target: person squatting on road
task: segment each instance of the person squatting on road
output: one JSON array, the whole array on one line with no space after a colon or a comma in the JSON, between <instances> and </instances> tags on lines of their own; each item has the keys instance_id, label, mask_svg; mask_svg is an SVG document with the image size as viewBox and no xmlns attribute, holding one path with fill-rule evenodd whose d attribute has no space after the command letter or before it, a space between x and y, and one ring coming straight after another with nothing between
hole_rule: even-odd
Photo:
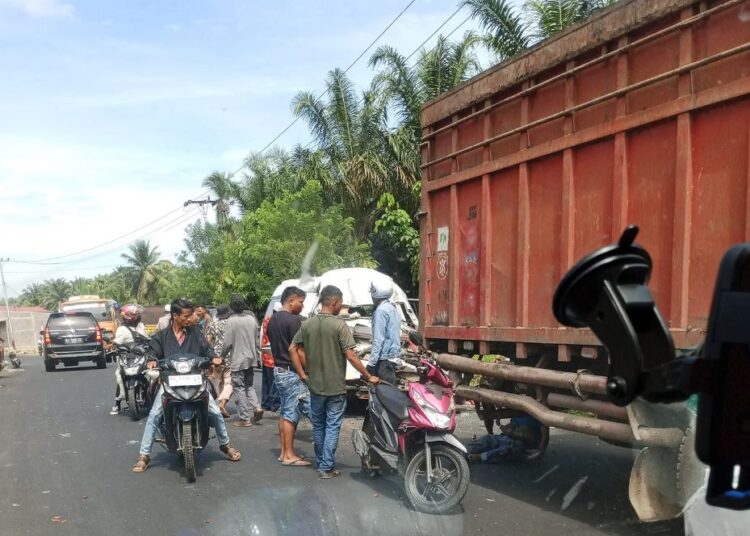
<instances>
[{"instance_id":1,"label":"person squatting on road","mask_svg":"<svg viewBox=\"0 0 750 536\"><path fill-rule=\"evenodd\" d=\"M368 372L354 351L355 342L351 331L345 322L337 317L343 306L343 294L339 288L329 285L320 290L321 310L318 314L303 322L289 349L292 363L301 380L307 383L310 393L310 407L317 469L322 480L340 476L340 471L335 469L335 456L346 405L346 366L347 360L370 383L377 384L379 379Z\"/></svg>"},{"instance_id":2,"label":"person squatting on road","mask_svg":"<svg viewBox=\"0 0 750 536\"><path fill-rule=\"evenodd\" d=\"M392 281L380 281L371 283L370 292L375 308L372 318L372 340L371 351L367 368L370 373L377 376L385 382L395 385L397 381L395 364L390 360L400 358L401 352L401 316L395 305L389 301L394 291Z\"/></svg>"},{"instance_id":3,"label":"person squatting on road","mask_svg":"<svg viewBox=\"0 0 750 536\"><path fill-rule=\"evenodd\" d=\"M188 324L195 311L192 303L183 299L175 299L171 305L171 319L168 327L154 334L150 342L152 354L149 359L147 366L154 369L158 363L173 355L186 353L212 359L212 364L219 365L221 361L198 328ZM151 461L150 457L155 435L163 417L163 407L161 401L164 389L160 386L146 422L140 448L139 458L131 471L140 473L148 469ZM241 455L239 451L231 447L226 425L216 402L209 393L209 424L215 428L220 449L230 461L240 461Z\"/></svg>"},{"instance_id":4,"label":"person squatting on road","mask_svg":"<svg viewBox=\"0 0 750 536\"><path fill-rule=\"evenodd\" d=\"M113 342L118 345L132 345L135 341L136 334L147 338L146 330L144 325L141 321L141 315L144 309L142 306L135 304L128 304L120 309L120 313L123 323L116 330ZM113 406L110 412L111 415L116 415L120 413L121 409L121 405L125 392L125 388L122 382L121 370L119 360L116 358L115 363L116 392Z\"/></svg>"},{"instance_id":5,"label":"person squatting on road","mask_svg":"<svg viewBox=\"0 0 750 536\"><path fill-rule=\"evenodd\" d=\"M259 341L258 324L253 314L245 311L246 305L242 297L238 294L233 294L230 303L231 315L226 322L222 355L231 355L230 359L232 374L232 382L237 404L238 418L232 422L232 426L239 427L250 427L262 419L264 413L260 406L256 392L253 386L254 372L253 367L258 359L258 345Z\"/></svg>"},{"instance_id":6,"label":"person squatting on road","mask_svg":"<svg viewBox=\"0 0 750 536\"><path fill-rule=\"evenodd\" d=\"M293 339L302 325L302 317L298 314L302 311L306 294L302 289L291 286L285 288L281 296L281 309L273 314L266 327L266 334L269 340L274 363L273 378L280 397L279 417L279 432L281 444L280 462L286 466L310 466L311 462L296 454L294 450L294 439L296 428L301 416L310 417L310 394L308 388L302 381L292 365L289 349ZM264 388L266 379L264 376Z\"/></svg>"}]
</instances>

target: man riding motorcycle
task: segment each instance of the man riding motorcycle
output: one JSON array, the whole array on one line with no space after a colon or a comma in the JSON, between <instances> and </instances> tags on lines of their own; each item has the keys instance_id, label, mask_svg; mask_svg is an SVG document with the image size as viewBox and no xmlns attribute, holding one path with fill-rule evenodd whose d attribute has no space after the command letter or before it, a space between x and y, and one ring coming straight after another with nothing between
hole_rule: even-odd
<instances>
[{"instance_id":1,"label":"man riding motorcycle","mask_svg":"<svg viewBox=\"0 0 750 536\"><path fill-rule=\"evenodd\" d=\"M190 324L195 308L189 300L177 299L171 303L171 317L169 325L164 329L155 333L151 340L151 354L147 367L154 368L170 356L181 354L190 354L210 358L215 366L222 362L198 328ZM156 433L164 413L161 401L164 390L160 385L147 419L141 444L139 457L132 469L133 472L140 473L148 469L151 461L150 455ZM208 412L211 426L215 428L221 450L230 461L240 461L241 453L231 446L225 422L215 399L209 394Z\"/></svg>"},{"instance_id":2,"label":"man riding motorcycle","mask_svg":"<svg viewBox=\"0 0 750 536\"><path fill-rule=\"evenodd\" d=\"M123 323L117 328L113 342L117 345L123 345L127 346L132 345L135 341L137 336L148 337L144 325L141 321L141 316L144 308L137 304L128 304L120 309L120 313ZM121 403L124 397L125 389L122 383L122 379L119 361L115 359L116 365L115 373L116 383L116 392L114 404L109 414L116 415L120 413L121 409Z\"/></svg>"}]
</instances>

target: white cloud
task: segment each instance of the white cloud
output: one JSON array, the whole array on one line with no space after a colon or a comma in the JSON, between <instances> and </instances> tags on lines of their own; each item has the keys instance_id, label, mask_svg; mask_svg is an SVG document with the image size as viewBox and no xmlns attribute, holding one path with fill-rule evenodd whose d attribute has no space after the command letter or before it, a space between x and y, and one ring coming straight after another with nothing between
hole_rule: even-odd
<instances>
[{"instance_id":1,"label":"white cloud","mask_svg":"<svg viewBox=\"0 0 750 536\"><path fill-rule=\"evenodd\" d=\"M12 259L39 259L64 255L110 241L105 247L65 260L66 264L55 267L13 264L8 269L8 283L18 291L32 281L53 277L71 277L109 271L87 268L121 264L120 255L131 241L143 236L160 249L163 257L172 260L182 248L185 227L200 216L182 209L183 201L200 193L198 180L210 166L210 162L199 157L187 159L182 155L157 154L134 150L61 143L49 140L0 137L0 215L0 251ZM166 217L133 234L116 241L112 239L162 216Z\"/></svg>"},{"instance_id":2,"label":"white cloud","mask_svg":"<svg viewBox=\"0 0 750 536\"><path fill-rule=\"evenodd\" d=\"M73 17L75 13L75 8L72 4L59 0L0 0L0 7L6 7L19 10L31 17L38 18L53 18L57 17L66 18Z\"/></svg>"}]
</instances>

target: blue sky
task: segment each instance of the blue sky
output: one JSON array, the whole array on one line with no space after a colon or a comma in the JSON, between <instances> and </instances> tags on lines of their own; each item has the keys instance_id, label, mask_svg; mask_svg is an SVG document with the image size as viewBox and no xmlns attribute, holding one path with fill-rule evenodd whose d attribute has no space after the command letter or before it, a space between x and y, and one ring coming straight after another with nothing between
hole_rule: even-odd
<instances>
[{"instance_id":1,"label":"blue sky","mask_svg":"<svg viewBox=\"0 0 750 536\"><path fill-rule=\"evenodd\" d=\"M174 210L169 216L142 230L87 253L56 260L65 264L50 266L10 263L5 266L11 296L35 280L102 273L117 265L129 242L145 234L170 259L181 249L184 226L200 216L179 209L184 201L201 193L200 180L214 170L234 171L250 151L261 149L293 119L289 102L299 90L321 91L327 70L348 65L409 2L401 0L303 2L280 0L170 1L0 0L0 152L0 256L18 260L44 259L64 255L106 242ZM408 54L457 8L456 0L417 0L381 40ZM284 147L310 139L301 121L277 142ZM370 52L349 73L360 88L368 84L372 74L366 65ZM456 28L467 16L461 12L442 29L444 34ZM460 28L455 36L472 27L471 21Z\"/></svg>"}]
</instances>

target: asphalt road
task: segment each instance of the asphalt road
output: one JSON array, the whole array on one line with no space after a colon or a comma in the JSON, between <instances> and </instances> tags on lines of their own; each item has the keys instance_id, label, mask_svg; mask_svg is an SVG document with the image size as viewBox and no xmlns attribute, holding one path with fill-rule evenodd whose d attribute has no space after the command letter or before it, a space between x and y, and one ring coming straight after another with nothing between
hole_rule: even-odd
<instances>
[{"instance_id":1,"label":"asphalt road","mask_svg":"<svg viewBox=\"0 0 750 536\"><path fill-rule=\"evenodd\" d=\"M652 524L639 524L627 500L627 484L634 453L574 433L555 433L545 461L518 465L472 465L472 483L461 508L449 515L437 516L416 513L405 500L397 477L371 479L362 473L350 443L351 430L362 421L355 413L346 419L337 458L344 475L334 480L320 481L312 469L284 467L278 463L276 415L269 415L253 429L229 429L233 444L242 451L243 459L237 464L224 460L214 439L199 459L199 476L196 484L186 484L178 457L155 445L153 466L143 475L129 472L136 459L144 421L132 422L125 416L109 416L113 384L113 369L71 368L45 374L40 357L25 356L20 370L5 369L0 374L0 533L4 535L248 535L461 535L465 534L576 535L684 534L681 521ZM474 414L461 415L457 435L464 442L483 430ZM310 423L303 424L298 435L299 451L312 457Z\"/></svg>"}]
</instances>

